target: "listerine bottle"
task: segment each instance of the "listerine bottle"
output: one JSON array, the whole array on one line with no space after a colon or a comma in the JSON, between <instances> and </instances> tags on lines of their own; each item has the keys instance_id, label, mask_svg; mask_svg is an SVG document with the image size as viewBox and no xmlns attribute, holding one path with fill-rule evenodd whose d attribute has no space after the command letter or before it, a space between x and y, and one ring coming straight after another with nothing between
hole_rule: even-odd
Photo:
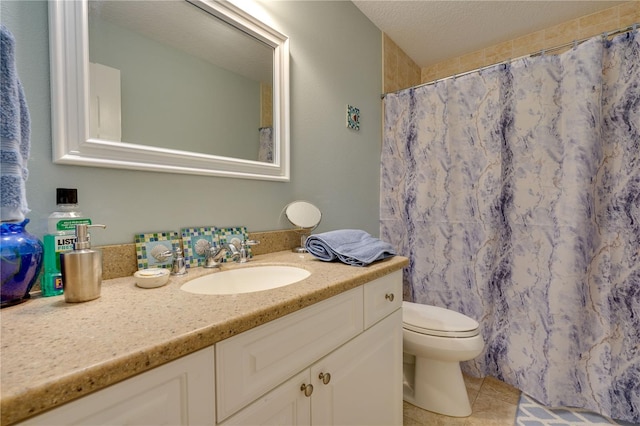
<instances>
[{"instance_id":1,"label":"listerine bottle","mask_svg":"<svg viewBox=\"0 0 640 426\"><path fill-rule=\"evenodd\" d=\"M91 219L83 215L78 205L77 188L56 188L56 211L50 214L48 220L48 234L45 234L43 239L45 248L44 259L44 270L41 282L42 296L55 296L63 293L63 285L60 262L60 253L73 250L76 239L75 230L77 224L91 225Z\"/></svg>"}]
</instances>

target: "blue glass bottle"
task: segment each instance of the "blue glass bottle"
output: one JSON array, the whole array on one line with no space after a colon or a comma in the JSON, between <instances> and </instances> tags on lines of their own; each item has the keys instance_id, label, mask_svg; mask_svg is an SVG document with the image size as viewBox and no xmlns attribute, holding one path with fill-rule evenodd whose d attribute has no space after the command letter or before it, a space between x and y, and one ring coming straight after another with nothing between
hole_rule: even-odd
<instances>
[{"instance_id":1,"label":"blue glass bottle","mask_svg":"<svg viewBox=\"0 0 640 426\"><path fill-rule=\"evenodd\" d=\"M37 278L43 263L43 245L39 239L25 230L29 218L21 222L5 222L0 225L0 244L1 308L14 305L29 299L29 293Z\"/></svg>"}]
</instances>

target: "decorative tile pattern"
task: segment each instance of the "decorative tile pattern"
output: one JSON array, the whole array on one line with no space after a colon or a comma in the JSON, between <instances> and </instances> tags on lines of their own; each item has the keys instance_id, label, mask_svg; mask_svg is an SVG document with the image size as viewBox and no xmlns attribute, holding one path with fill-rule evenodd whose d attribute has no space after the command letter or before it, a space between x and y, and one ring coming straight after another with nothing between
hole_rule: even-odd
<instances>
[{"instance_id":1,"label":"decorative tile pattern","mask_svg":"<svg viewBox=\"0 0 640 426\"><path fill-rule=\"evenodd\" d=\"M346 116L347 123L347 127L354 130L360 130L360 112L359 108L347 104L347 118Z\"/></svg>"},{"instance_id":2,"label":"decorative tile pattern","mask_svg":"<svg viewBox=\"0 0 640 426\"><path fill-rule=\"evenodd\" d=\"M172 264L172 256L161 255L167 251L173 252L176 248L180 248L180 239L177 232L169 231L164 232L137 234L135 236L135 240L138 270L154 267L170 268Z\"/></svg>"},{"instance_id":3,"label":"decorative tile pattern","mask_svg":"<svg viewBox=\"0 0 640 426\"><path fill-rule=\"evenodd\" d=\"M184 249L184 254L186 261L188 267L195 267L200 266L204 263L205 257L205 250L211 247L218 247L218 237L215 227L199 227L197 228L182 228L181 232Z\"/></svg>"},{"instance_id":4,"label":"decorative tile pattern","mask_svg":"<svg viewBox=\"0 0 640 426\"><path fill-rule=\"evenodd\" d=\"M232 227L230 228L219 228L216 232L218 236L219 244L230 243L234 244L239 248L242 241L247 240L248 238L248 233L246 227ZM231 257L227 252L223 261L224 262L230 261ZM249 257L252 257L251 247L247 247Z\"/></svg>"}]
</instances>

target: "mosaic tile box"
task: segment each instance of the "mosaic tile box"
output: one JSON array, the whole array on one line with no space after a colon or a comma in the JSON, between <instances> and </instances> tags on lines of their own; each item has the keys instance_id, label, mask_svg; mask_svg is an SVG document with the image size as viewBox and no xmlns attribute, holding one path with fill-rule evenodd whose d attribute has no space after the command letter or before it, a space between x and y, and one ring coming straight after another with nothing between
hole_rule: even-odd
<instances>
[{"instance_id":1,"label":"mosaic tile box","mask_svg":"<svg viewBox=\"0 0 640 426\"><path fill-rule=\"evenodd\" d=\"M246 227L241 227L219 228L217 231L219 242L218 244L231 243L239 247L242 242L248 239L248 233ZM223 262L231 261L231 257L228 252L224 257ZM251 247L247 247L248 257L253 257Z\"/></svg>"},{"instance_id":2,"label":"mosaic tile box","mask_svg":"<svg viewBox=\"0 0 640 426\"><path fill-rule=\"evenodd\" d=\"M135 241L138 270L156 267L165 268L171 268L172 264L173 256L166 252L172 253L175 249L180 248L180 238L178 233L173 231L165 231L163 232L136 234Z\"/></svg>"},{"instance_id":3,"label":"mosaic tile box","mask_svg":"<svg viewBox=\"0 0 640 426\"><path fill-rule=\"evenodd\" d=\"M218 247L218 236L216 228L211 226L206 227L184 228L181 229L181 233L184 250L184 254L188 267L195 267L202 266L204 263L206 255L206 251L211 247Z\"/></svg>"}]
</instances>

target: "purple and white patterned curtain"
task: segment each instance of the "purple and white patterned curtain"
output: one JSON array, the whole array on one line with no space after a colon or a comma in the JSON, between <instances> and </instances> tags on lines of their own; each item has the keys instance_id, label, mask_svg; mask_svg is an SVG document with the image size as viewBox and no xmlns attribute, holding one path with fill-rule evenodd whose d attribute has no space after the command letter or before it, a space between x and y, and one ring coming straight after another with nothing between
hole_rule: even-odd
<instances>
[{"instance_id":1,"label":"purple and white patterned curtain","mask_svg":"<svg viewBox=\"0 0 640 426\"><path fill-rule=\"evenodd\" d=\"M636 30L609 41L598 36L560 55L521 59L453 79L388 95L385 99L385 125L381 167L381 236L411 260L405 274L404 300L450 308L478 320L486 344L483 354L462 366L467 373L478 376L491 375L510 383L546 405L583 407L614 418L640 423L640 36Z\"/></svg>"},{"instance_id":2,"label":"purple and white patterned curtain","mask_svg":"<svg viewBox=\"0 0 640 426\"><path fill-rule=\"evenodd\" d=\"M259 140L258 161L263 162L273 163L273 153L274 149L273 142L273 127L260 127L259 130Z\"/></svg>"}]
</instances>

